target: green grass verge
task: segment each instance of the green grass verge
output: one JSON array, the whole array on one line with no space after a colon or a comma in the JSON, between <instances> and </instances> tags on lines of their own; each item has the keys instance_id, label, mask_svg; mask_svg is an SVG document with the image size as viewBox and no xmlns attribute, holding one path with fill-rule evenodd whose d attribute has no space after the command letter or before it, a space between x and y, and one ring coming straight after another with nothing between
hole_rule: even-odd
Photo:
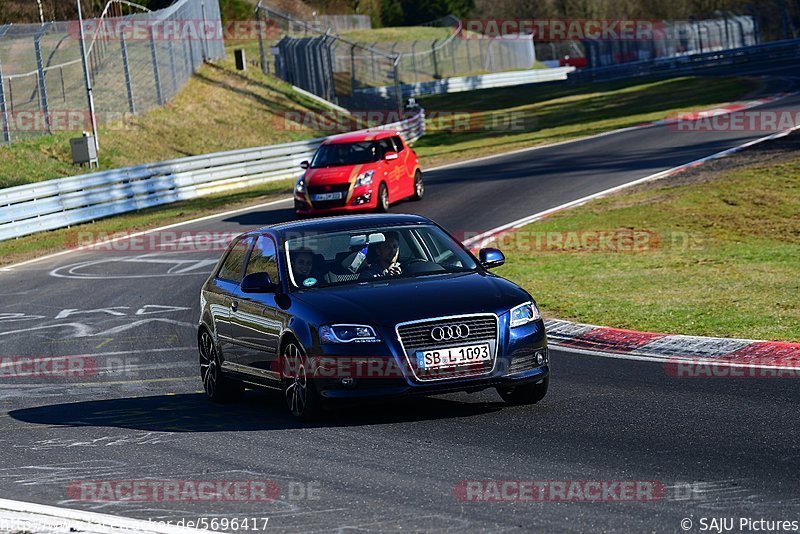
<instances>
[{"instance_id":1,"label":"green grass verge","mask_svg":"<svg viewBox=\"0 0 800 534\"><path fill-rule=\"evenodd\" d=\"M409 26L407 27L393 27L379 28L367 30L353 30L341 32L340 36L345 39L351 41L368 44L374 43L399 42L410 42L416 40L424 40L445 39L453 34L453 28L449 27Z\"/></svg>"},{"instance_id":2,"label":"green grass verge","mask_svg":"<svg viewBox=\"0 0 800 534\"><path fill-rule=\"evenodd\" d=\"M655 184L594 202L522 228L519 235L501 238L509 261L496 272L525 286L537 299L546 315L596 324L656 332L796 341L800 339L800 157L777 164L757 164L729 171L709 182L675 186ZM613 252L589 242L585 249L567 240L587 231L615 231L624 230L649 233L651 245L637 247L638 252ZM555 242L563 237L563 249Z\"/></svg>"},{"instance_id":3,"label":"green grass verge","mask_svg":"<svg viewBox=\"0 0 800 534\"><path fill-rule=\"evenodd\" d=\"M553 84L543 85L537 84L434 96L421 98L419 103L430 113L445 112L428 121L428 131L414 148L428 165L466 157L474 157L589 135L665 118L678 112L699 109L738 99L756 87L758 81L742 78L690 78L654 81L620 82L586 85ZM457 114L451 123L448 117L461 112L471 114L468 122L460 121Z\"/></svg>"},{"instance_id":4,"label":"green grass verge","mask_svg":"<svg viewBox=\"0 0 800 534\"><path fill-rule=\"evenodd\" d=\"M150 208L68 228L34 234L13 240L0 242L0 265L8 265L39 256L61 251L75 245L77 232L91 232L95 235L102 235L124 232L130 233L172 224L186 220L289 197L294 182L282 180L268 183L258 187L242 189L234 192L215 194L191 200Z\"/></svg>"}]
</instances>

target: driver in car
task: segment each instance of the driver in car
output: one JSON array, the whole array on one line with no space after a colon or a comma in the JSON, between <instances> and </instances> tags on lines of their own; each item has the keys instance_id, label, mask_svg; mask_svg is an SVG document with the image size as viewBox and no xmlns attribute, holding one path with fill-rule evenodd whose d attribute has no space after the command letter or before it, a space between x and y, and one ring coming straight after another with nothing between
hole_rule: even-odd
<instances>
[{"instance_id":1,"label":"driver in car","mask_svg":"<svg viewBox=\"0 0 800 534\"><path fill-rule=\"evenodd\" d=\"M402 269L398 261L399 251L399 233L395 231L384 232L385 240L377 244L375 250L376 253L374 262L370 264L368 270L364 273L376 278L402 275Z\"/></svg>"}]
</instances>

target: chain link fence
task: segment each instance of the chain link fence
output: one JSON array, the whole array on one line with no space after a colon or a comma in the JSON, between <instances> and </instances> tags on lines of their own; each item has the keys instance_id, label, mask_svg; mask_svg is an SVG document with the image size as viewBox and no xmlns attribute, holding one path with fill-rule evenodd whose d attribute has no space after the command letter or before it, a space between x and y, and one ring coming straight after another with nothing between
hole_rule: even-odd
<instances>
[{"instance_id":1,"label":"chain link fence","mask_svg":"<svg viewBox=\"0 0 800 534\"><path fill-rule=\"evenodd\" d=\"M448 28L449 36L435 39L369 44L353 42L336 35L336 29L330 27L324 32L309 22L303 21L259 3L256 10L257 19L282 33L283 37L271 48L275 63L275 72L283 79L328 100L351 109L391 108L400 105L396 100L365 96L362 89L394 86L461 76L534 68L537 64L532 38L481 39L465 34L460 21L454 17L447 17L427 25ZM269 62L265 51L262 55L262 68L269 73ZM262 51L268 46L262 43Z\"/></svg>"},{"instance_id":2,"label":"chain link fence","mask_svg":"<svg viewBox=\"0 0 800 534\"><path fill-rule=\"evenodd\" d=\"M87 63L95 104L97 121L102 124L117 122L127 114L138 114L164 104L171 100L203 62L224 58L225 50L218 0L179 0L169 7L158 11L123 14L122 4L128 6L127 2L115 0L109 3L102 18L84 20ZM0 144L61 131L91 130L86 81L81 53L80 26L77 21L0 26Z\"/></svg>"}]
</instances>

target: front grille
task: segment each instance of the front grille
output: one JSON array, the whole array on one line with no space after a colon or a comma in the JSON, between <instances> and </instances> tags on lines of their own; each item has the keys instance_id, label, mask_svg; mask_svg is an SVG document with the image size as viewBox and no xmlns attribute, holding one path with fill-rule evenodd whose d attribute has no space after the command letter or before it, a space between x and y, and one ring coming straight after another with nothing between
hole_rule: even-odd
<instances>
[{"instance_id":1,"label":"front grille","mask_svg":"<svg viewBox=\"0 0 800 534\"><path fill-rule=\"evenodd\" d=\"M343 184L335 184L327 186L308 186L308 196L314 208L323 209L345 206L350 187L349 183ZM316 194L334 193L342 191L343 195L342 199L321 201L314 201L313 199Z\"/></svg>"},{"instance_id":2,"label":"front grille","mask_svg":"<svg viewBox=\"0 0 800 534\"><path fill-rule=\"evenodd\" d=\"M497 351L497 337L498 325L496 315L477 315L443 319L432 319L427 321L398 325L397 330L399 339L406 353L408 363L416 378L420 381L426 381L477 375L489 373L494 367ZM488 342L491 360L437 369L422 369L417 366L416 351L454 347L476 344L482 342ZM465 325L470 329L468 335L454 339L438 341L432 337L431 330L439 326L443 327Z\"/></svg>"}]
</instances>

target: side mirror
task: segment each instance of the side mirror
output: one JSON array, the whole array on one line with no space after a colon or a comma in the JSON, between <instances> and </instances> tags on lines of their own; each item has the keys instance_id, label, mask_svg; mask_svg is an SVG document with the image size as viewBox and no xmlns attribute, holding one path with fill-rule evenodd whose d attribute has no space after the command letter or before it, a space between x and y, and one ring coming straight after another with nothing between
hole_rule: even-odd
<instances>
[{"instance_id":1,"label":"side mirror","mask_svg":"<svg viewBox=\"0 0 800 534\"><path fill-rule=\"evenodd\" d=\"M303 161L302 163L301 161L300 167L305 170L310 168L310 163L307 161Z\"/></svg>"},{"instance_id":2,"label":"side mirror","mask_svg":"<svg viewBox=\"0 0 800 534\"><path fill-rule=\"evenodd\" d=\"M252 273L245 276L241 284L241 288L244 293L269 293L276 292L277 286L271 280L268 274L264 272L259 273Z\"/></svg>"},{"instance_id":3,"label":"side mirror","mask_svg":"<svg viewBox=\"0 0 800 534\"><path fill-rule=\"evenodd\" d=\"M484 248L479 251L479 259L482 266L487 269L491 269L503 265L505 262L505 258L503 254L500 250L492 248Z\"/></svg>"},{"instance_id":4,"label":"side mirror","mask_svg":"<svg viewBox=\"0 0 800 534\"><path fill-rule=\"evenodd\" d=\"M384 160L389 161L390 161L398 159L398 155L397 152L392 151L388 151L384 156Z\"/></svg>"}]
</instances>

